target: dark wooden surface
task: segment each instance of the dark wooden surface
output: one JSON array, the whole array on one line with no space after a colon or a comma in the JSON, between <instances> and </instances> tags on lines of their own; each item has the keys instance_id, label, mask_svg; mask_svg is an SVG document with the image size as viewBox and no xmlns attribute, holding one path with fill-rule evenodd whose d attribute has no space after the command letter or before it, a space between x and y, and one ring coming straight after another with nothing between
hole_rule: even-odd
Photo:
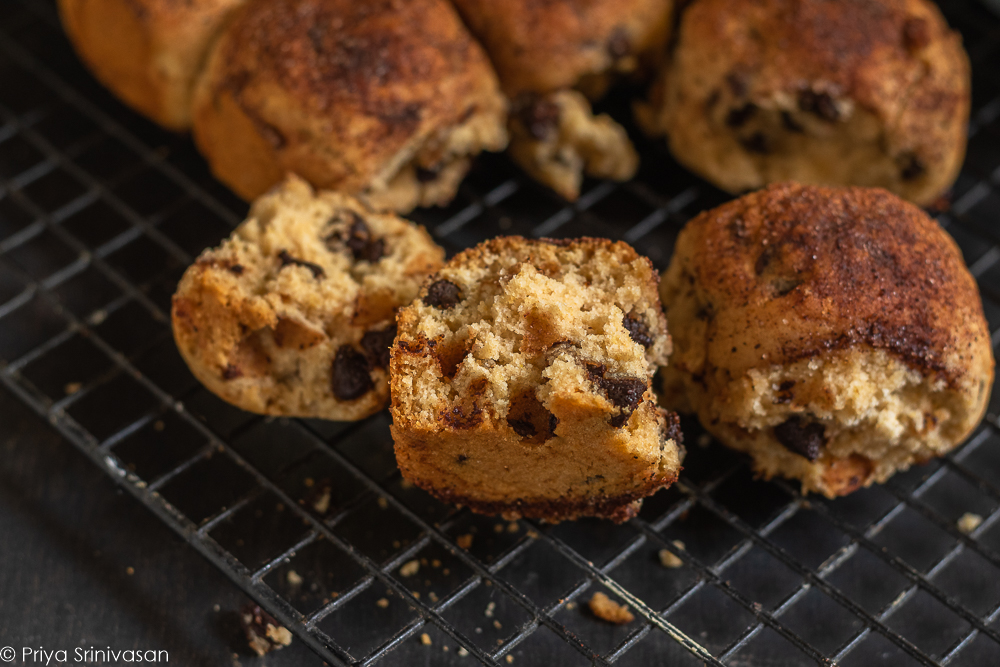
<instances>
[{"instance_id":1,"label":"dark wooden surface","mask_svg":"<svg viewBox=\"0 0 1000 667\"><path fill-rule=\"evenodd\" d=\"M0 385L0 647L11 646L17 651L16 665L33 663L21 661L22 646L68 651L71 664L75 647L168 650L170 665L222 667L258 665L316 667L325 664L300 643L259 659L250 653L239 629L236 612L247 599L240 591L130 496L124 493L59 434Z\"/></svg>"}]
</instances>

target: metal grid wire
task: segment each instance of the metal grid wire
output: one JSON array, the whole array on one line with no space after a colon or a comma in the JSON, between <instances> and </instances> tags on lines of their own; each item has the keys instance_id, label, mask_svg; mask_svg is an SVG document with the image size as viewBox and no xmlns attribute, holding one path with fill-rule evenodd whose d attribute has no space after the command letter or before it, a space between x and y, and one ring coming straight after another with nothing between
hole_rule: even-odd
<instances>
[{"instance_id":1,"label":"metal grid wire","mask_svg":"<svg viewBox=\"0 0 1000 667\"><path fill-rule=\"evenodd\" d=\"M219 242L242 217L247 208L211 179L188 139L164 133L117 104L81 67L62 36L50 1L0 4L0 380L331 664L421 663L681 665L975 665L1000 664L1000 392L995 391L986 422L968 443L946 457L836 501L801 496L791 484L754 482L744 459L716 445L693 422L683 424L689 451L681 481L647 501L639 517L622 526L587 520L553 527L481 517L440 504L398 477L385 413L356 424L262 418L230 408L198 385L178 356L169 333L169 298L182 271L204 247ZM573 206L523 178L502 156L483 157L450 207L415 214L451 252L495 235L596 236L626 239L664 268L680 226L691 216L727 198L674 165L659 143L640 141L645 166L631 183L591 182ZM954 235L979 282L995 343L1000 333L1000 22L973 0L954 0L942 6L950 22L963 33L974 67L974 102L968 160L940 222ZM631 606L637 619L624 627L605 624L586 613L586 600L599 589ZM966 511L986 519L968 535L955 526ZM679 558L679 567L664 567L657 556L664 548Z\"/></svg>"}]
</instances>

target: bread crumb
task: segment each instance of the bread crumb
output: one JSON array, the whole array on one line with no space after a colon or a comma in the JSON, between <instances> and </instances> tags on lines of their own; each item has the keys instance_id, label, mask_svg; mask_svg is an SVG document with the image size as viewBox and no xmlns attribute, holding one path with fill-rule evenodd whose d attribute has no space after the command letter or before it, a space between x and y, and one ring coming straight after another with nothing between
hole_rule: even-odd
<instances>
[{"instance_id":1,"label":"bread crumb","mask_svg":"<svg viewBox=\"0 0 1000 667\"><path fill-rule=\"evenodd\" d=\"M400 568L399 573L402 577L409 577L415 575L419 571L420 565L418 560L414 559L406 563Z\"/></svg>"},{"instance_id":2,"label":"bread crumb","mask_svg":"<svg viewBox=\"0 0 1000 667\"><path fill-rule=\"evenodd\" d=\"M527 532L527 536L532 539L535 539L539 537L539 535L536 531L532 530L528 530Z\"/></svg>"},{"instance_id":3,"label":"bread crumb","mask_svg":"<svg viewBox=\"0 0 1000 667\"><path fill-rule=\"evenodd\" d=\"M983 517L974 513L965 513L957 520L957 527L963 534L969 534L977 529L983 523Z\"/></svg>"},{"instance_id":4,"label":"bread crumb","mask_svg":"<svg viewBox=\"0 0 1000 667\"><path fill-rule=\"evenodd\" d=\"M379 608L384 609L388 608L389 604L389 601L385 598L381 598L376 601L376 604Z\"/></svg>"},{"instance_id":5,"label":"bread crumb","mask_svg":"<svg viewBox=\"0 0 1000 667\"><path fill-rule=\"evenodd\" d=\"M496 629L502 629L502 625L501 624L498 620L494 620L493 624Z\"/></svg>"},{"instance_id":6,"label":"bread crumb","mask_svg":"<svg viewBox=\"0 0 1000 667\"><path fill-rule=\"evenodd\" d=\"M135 571L133 567L130 566L126 568L126 574L130 576L134 575Z\"/></svg>"},{"instance_id":7,"label":"bread crumb","mask_svg":"<svg viewBox=\"0 0 1000 667\"><path fill-rule=\"evenodd\" d=\"M384 510L388 508L388 501L384 496L380 496L377 500L377 504L379 508Z\"/></svg>"},{"instance_id":8,"label":"bread crumb","mask_svg":"<svg viewBox=\"0 0 1000 667\"><path fill-rule=\"evenodd\" d=\"M401 489L406 490L413 489L414 485L411 481L405 478L401 478L400 485Z\"/></svg>"},{"instance_id":9,"label":"bread crumb","mask_svg":"<svg viewBox=\"0 0 1000 667\"><path fill-rule=\"evenodd\" d=\"M491 600L488 604L486 609L484 613L485 616L490 618L493 617L496 605L497 604Z\"/></svg>"},{"instance_id":10,"label":"bread crumb","mask_svg":"<svg viewBox=\"0 0 1000 667\"><path fill-rule=\"evenodd\" d=\"M429 599L433 602L436 602L440 600L434 591L430 591L428 594Z\"/></svg>"},{"instance_id":11,"label":"bread crumb","mask_svg":"<svg viewBox=\"0 0 1000 667\"><path fill-rule=\"evenodd\" d=\"M608 622L621 625L629 623L634 620L634 616L624 605L620 605L601 592L596 592L590 600L588 605L592 613L597 617Z\"/></svg>"},{"instance_id":12,"label":"bread crumb","mask_svg":"<svg viewBox=\"0 0 1000 667\"><path fill-rule=\"evenodd\" d=\"M430 636L426 633L422 633L420 637L421 643L426 646L430 646L432 643Z\"/></svg>"},{"instance_id":13,"label":"bread crumb","mask_svg":"<svg viewBox=\"0 0 1000 667\"><path fill-rule=\"evenodd\" d=\"M67 396L72 395L78 392L82 387L82 382L69 382L64 387L64 391Z\"/></svg>"},{"instance_id":14,"label":"bread crumb","mask_svg":"<svg viewBox=\"0 0 1000 667\"><path fill-rule=\"evenodd\" d=\"M685 551L686 549L684 542L680 540L675 540L671 542L673 546L680 551Z\"/></svg>"},{"instance_id":15,"label":"bread crumb","mask_svg":"<svg viewBox=\"0 0 1000 667\"><path fill-rule=\"evenodd\" d=\"M306 477L303 482L305 487L307 488L311 488L315 483L315 481L310 477Z\"/></svg>"},{"instance_id":16,"label":"bread crumb","mask_svg":"<svg viewBox=\"0 0 1000 667\"><path fill-rule=\"evenodd\" d=\"M499 523L494 525L494 532L499 534L500 533L504 532L504 525Z\"/></svg>"},{"instance_id":17,"label":"bread crumb","mask_svg":"<svg viewBox=\"0 0 1000 667\"><path fill-rule=\"evenodd\" d=\"M509 654L508 654L505 659L508 664L511 664L514 660L513 656Z\"/></svg>"},{"instance_id":18,"label":"bread crumb","mask_svg":"<svg viewBox=\"0 0 1000 667\"><path fill-rule=\"evenodd\" d=\"M658 552L659 560L663 566L671 569L678 568L683 566L683 561L673 553L666 549L663 549Z\"/></svg>"},{"instance_id":19,"label":"bread crumb","mask_svg":"<svg viewBox=\"0 0 1000 667\"><path fill-rule=\"evenodd\" d=\"M414 598L419 600L421 596L420 592L418 591L411 591L411 594Z\"/></svg>"},{"instance_id":20,"label":"bread crumb","mask_svg":"<svg viewBox=\"0 0 1000 667\"><path fill-rule=\"evenodd\" d=\"M165 428L165 422L162 420L156 420L153 425L154 430L158 432L162 432Z\"/></svg>"},{"instance_id":21,"label":"bread crumb","mask_svg":"<svg viewBox=\"0 0 1000 667\"><path fill-rule=\"evenodd\" d=\"M566 608L567 610L571 610L575 608L576 607L576 603L572 601L571 601L566 604Z\"/></svg>"},{"instance_id":22,"label":"bread crumb","mask_svg":"<svg viewBox=\"0 0 1000 667\"><path fill-rule=\"evenodd\" d=\"M438 559L433 559L431 562L431 566L435 568L439 568L442 564L440 560Z\"/></svg>"},{"instance_id":23,"label":"bread crumb","mask_svg":"<svg viewBox=\"0 0 1000 667\"><path fill-rule=\"evenodd\" d=\"M292 586L300 586L303 582L303 578L294 570L289 570L286 576L288 584Z\"/></svg>"},{"instance_id":24,"label":"bread crumb","mask_svg":"<svg viewBox=\"0 0 1000 667\"><path fill-rule=\"evenodd\" d=\"M457 652L458 656L465 657L469 655L469 654L468 650L464 647L460 647Z\"/></svg>"},{"instance_id":25,"label":"bread crumb","mask_svg":"<svg viewBox=\"0 0 1000 667\"><path fill-rule=\"evenodd\" d=\"M312 504L313 509L319 514L325 514L328 510L330 506L331 496L331 490L329 486L325 486L319 494L315 501Z\"/></svg>"},{"instance_id":26,"label":"bread crumb","mask_svg":"<svg viewBox=\"0 0 1000 667\"><path fill-rule=\"evenodd\" d=\"M706 433L701 433L698 437L696 441L699 447L703 447L704 448L710 445L712 440L710 435Z\"/></svg>"},{"instance_id":27,"label":"bread crumb","mask_svg":"<svg viewBox=\"0 0 1000 667\"><path fill-rule=\"evenodd\" d=\"M458 547L467 550L471 547L473 539L472 533L468 533L458 536L456 539L456 543Z\"/></svg>"},{"instance_id":28,"label":"bread crumb","mask_svg":"<svg viewBox=\"0 0 1000 667\"><path fill-rule=\"evenodd\" d=\"M516 522L510 522L507 527L507 531L510 533L515 533L519 531L520 527L518 523Z\"/></svg>"}]
</instances>

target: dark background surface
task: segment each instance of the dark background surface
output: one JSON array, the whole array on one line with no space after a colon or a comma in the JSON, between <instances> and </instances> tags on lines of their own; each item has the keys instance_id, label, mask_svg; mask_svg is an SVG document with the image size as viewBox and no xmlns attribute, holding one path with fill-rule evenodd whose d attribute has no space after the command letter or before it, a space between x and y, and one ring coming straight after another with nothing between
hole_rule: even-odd
<instances>
[{"instance_id":1,"label":"dark background surface","mask_svg":"<svg viewBox=\"0 0 1000 667\"><path fill-rule=\"evenodd\" d=\"M249 651L237 619L237 611L248 599L221 573L193 550L9 392L0 385L0 646L14 646L20 662L22 646L66 649L71 655L74 648L161 649L169 652L170 664L212 667L236 665L317 666L325 664L300 642L259 659Z\"/></svg>"}]
</instances>

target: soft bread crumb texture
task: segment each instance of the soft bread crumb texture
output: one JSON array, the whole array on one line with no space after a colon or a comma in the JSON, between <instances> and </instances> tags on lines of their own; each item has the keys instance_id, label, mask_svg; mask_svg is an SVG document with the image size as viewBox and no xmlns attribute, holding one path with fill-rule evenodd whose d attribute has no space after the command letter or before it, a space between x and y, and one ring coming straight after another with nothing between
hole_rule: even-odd
<instances>
[{"instance_id":1,"label":"soft bread crumb texture","mask_svg":"<svg viewBox=\"0 0 1000 667\"><path fill-rule=\"evenodd\" d=\"M800 479L804 489L833 497L886 479L895 472L946 453L972 433L985 411L995 371L991 343L977 287L952 239L922 211L879 189L775 185L697 216L682 232L661 289L677 346L663 379L663 403L675 409L695 412L706 429L726 445L751 454L756 471L767 478L777 475Z\"/></svg>"},{"instance_id":2,"label":"soft bread crumb texture","mask_svg":"<svg viewBox=\"0 0 1000 667\"><path fill-rule=\"evenodd\" d=\"M665 362L671 345L656 289L658 277L650 262L625 244L593 239L550 241L503 236L459 254L426 283L417 301L399 312L397 337L391 356L393 434L397 459L404 476L441 499L466 505L477 511L509 517L529 516L555 521L593 514L623 520L637 512L637 500L674 480L679 469L679 428L675 417L659 410L649 382L657 366Z\"/></svg>"},{"instance_id":3,"label":"soft bread crumb texture","mask_svg":"<svg viewBox=\"0 0 1000 667\"><path fill-rule=\"evenodd\" d=\"M384 407L388 399L388 350L395 335L395 310L414 299L424 278L442 264L443 252L423 229L393 215L374 213L354 198L331 192L316 193L302 180L291 176L283 185L256 201L247 218L221 246L205 251L185 273L174 296L172 310L174 334L180 352L197 378L218 396L246 410L266 414L356 421Z\"/></svg>"}]
</instances>

